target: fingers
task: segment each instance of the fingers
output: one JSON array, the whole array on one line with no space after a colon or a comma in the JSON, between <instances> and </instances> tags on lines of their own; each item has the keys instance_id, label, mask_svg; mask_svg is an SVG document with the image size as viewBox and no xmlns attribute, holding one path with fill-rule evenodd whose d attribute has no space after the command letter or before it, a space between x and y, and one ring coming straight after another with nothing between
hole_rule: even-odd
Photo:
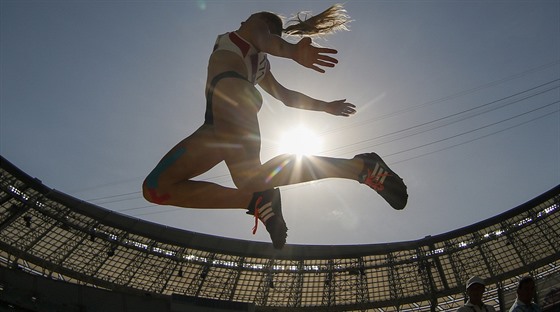
<instances>
[{"instance_id":1,"label":"fingers","mask_svg":"<svg viewBox=\"0 0 560 312\"><path fill-rule=\"evenodd\" d=\"M320 73L325 73L325 70L317 66L313 65L312 65L308 67Z\"/></svg>"},{"instance_id":2,"label":"fingers","mask_svg":"<svg viewBox=\"0 0 560 312\"><path fill-rule=\"evenodd\" d=\"M339 52L335 49L316 47L312 45L312 40L308 37L303 38L297 43L299 52L298 62L306 67L310 68L323 74L325 71L318 66L333 68L339 61L335 58L324 54L336 54Z\"/></svg>"},{"instance_id":3,"label":"fingers","mask_svg":"<svg viewBox=\"0 0 560 312\"><path fill-rule=\"evenodd\" d=\"M337 54L338 52L336 49L319 47L316 47L312 45L312 39L309 37L303 37L298 43L298 44L306 46L310 46L316 50L316 53L327 54Z\"/></svg>"},{"instance_id":4,"label":"fingers","mask_svg":"<svg viewBox=\"0 0 560 312\"><path fill-rule=\"evenodd\" d=\"M341 116L348 117L356 113L356 107L354 104L346 102L346 98L342 100L338 100L328 103L328 107L325 111L333 115L337 116Z\"/></svg>"},{"instance_id":5,"label":"fingers","mask_svg":"<svg viewBox=\"0 0 560 312\"><path fill-rule=\"evenodd\" d=\"M314 62L318 65L326 67L331 67L331 68L335 66L336 65L335 63L327 62L319 60L318 61Z\"/></svg>"},{"instance_id":6,"label":"fingers","mask_svg":"<svg viewBox=\"0 0 560 312\"><path fill-rule=\"evenodd\" d=\"M346 99L340 101L342 105L341 112L342 115L347 117L356 113L356 107L355 105L350 103L346 103Z\"/></svg>"},{"instance_id":7,"label":"fingers","mask_svg":"<svg viewBox=\"0 0 560 312\"><path fill-rule=\"evenodd\" d=\"M352 115L356 113L356 110L354 109L348 108L344 110L343 113L344 114L346 114L343 116L348 116Z\"/></svg>"},{"instance_id":8,"label":"fingers","mask_svg":"<svg viewBox=\"0 0 560 312\"><path fill-rule=\"evenodd\" d=\"M320 67L317 66L327 67L328 68L333 68L338 62L339 61L331 57L321 55L317 55L319 56L313 61L313 64L311 64L312 68L316 70ZM326 72L322 69L321 69L317 71L323 73Z\"/></svg>"},{"instance_id":9,"label":"fingers","mask_svg":"<svg viewBox=\"0 0 560 312\"><path fill-rule=\"evenodd\" d=\"M315 47L318 51L316 52L323 54L337 54L338 52L337 50L329 48L323 48Z\"/></svg>"},{"instance_id":10,"label":"fingers","mask_svg":"<svg viewBox=\"0 0 560 312\"><path fill-rule=\"evenodd\" d=\"M317 56L317 60L318 60L335 64L339 63L337 62L339 61L335 58L329 56L318 54Z\"/></svg>"},{"instance_id":11,"label":"fingers","mask_svg":"<svg viewBox=\"0 0 560 312\"><path fill-rule=\"evenodd\" d=\"M342 110L341 115L347 117L356 113L356 110L351 108L346 108Z\"/></svg>"}]
</instances>

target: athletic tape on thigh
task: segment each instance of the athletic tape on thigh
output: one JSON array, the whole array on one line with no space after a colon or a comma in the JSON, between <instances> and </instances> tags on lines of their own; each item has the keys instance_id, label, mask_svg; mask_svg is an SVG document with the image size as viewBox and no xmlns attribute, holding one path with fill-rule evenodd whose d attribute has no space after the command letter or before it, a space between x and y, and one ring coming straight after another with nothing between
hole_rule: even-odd
<instances>
[{"instance_id":1,"label":"athletic tape on thigh","mask_svg":"<svg viewBox=\"0 0 560 312\"><path fill-rule=\"evenodd\" d=\"M162 203L170 198L169 194L158 195L156 191L159 184L159 179L162 173L166 171L170 167L186 152L186 148L181 147L171 154L165 157L161 161L148 176L146 179L146 185L152 199L154 203Z\"/></svg>"}]
</instances>

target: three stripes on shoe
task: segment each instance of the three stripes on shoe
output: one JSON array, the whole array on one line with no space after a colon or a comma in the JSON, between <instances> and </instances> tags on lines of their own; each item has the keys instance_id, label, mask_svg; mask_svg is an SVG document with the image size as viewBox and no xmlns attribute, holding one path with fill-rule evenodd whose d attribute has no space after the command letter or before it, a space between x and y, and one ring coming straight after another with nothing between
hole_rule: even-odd
<instances>
[{"instance_id":1,"label":"three stripes on shoe","mask_svg":"<svg viewBox=\"0 0 560 312\"><path fill-rule=\"evenodd\" d=\"M258 219L260 219L265 225L269 218L275 215L272 208L272 202L269 202L259 208L255 208L255 225L253 228L253 234L255 234L257 230L258 224ZM263 198L262 196L258 198L255 206L258 207Z\"/></svg>"},{"instance_id":2,"label":"three stripes on shoe","mask_svg":"<svg viewBox=\"0 0 560 312\"><path fill-rule=\"evenodd\" d=\"M366 184L370 185L372 187L377 191L381 191L385 188L383 184L387 176L389 176L389 172L384 169L379 163L380 162L376 162L374 169L372 171L368 169L368 173L365 180Z\"/></svg>"}]
</instances>

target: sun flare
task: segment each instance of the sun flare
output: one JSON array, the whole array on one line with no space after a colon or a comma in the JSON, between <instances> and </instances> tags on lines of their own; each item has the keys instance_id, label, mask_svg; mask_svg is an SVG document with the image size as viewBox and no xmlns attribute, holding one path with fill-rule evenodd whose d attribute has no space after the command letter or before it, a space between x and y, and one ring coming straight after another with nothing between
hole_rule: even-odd
<instances>
[{"instance_id":1,"label":"sun flare","mask_svg":"<svg viewBox=\"0 0 560 312\"><path fill-rule=\"evenodd\" d=\"M322 141L319 136L309 129L303 126L298 126L283 133L279 140L278 145L278 149L279 153L284 154L295 154L300 156L305 155L311 155L316 154L321 151L322 145Z\"/></svg>"}]
</instances>

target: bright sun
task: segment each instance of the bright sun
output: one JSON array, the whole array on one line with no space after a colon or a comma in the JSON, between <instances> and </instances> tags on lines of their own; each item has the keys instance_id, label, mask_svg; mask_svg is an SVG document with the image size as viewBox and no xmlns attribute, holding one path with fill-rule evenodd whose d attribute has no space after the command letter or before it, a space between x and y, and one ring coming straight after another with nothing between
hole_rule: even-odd
<instances>
[{"instance_id":1,"label":"bright sun","mask_svg":"<svg viewBox=\"0 0 560 312\"><path fill-rule=\"evenodd\" d=\"M284 132L279 141L278 148L279 153L284 154L295 154L300 156L305 155L311 155L316 154L321 151L322 145L322 141L314 132L307 128L303 126L299 126Z\"/></svg>"}]
</instances>

